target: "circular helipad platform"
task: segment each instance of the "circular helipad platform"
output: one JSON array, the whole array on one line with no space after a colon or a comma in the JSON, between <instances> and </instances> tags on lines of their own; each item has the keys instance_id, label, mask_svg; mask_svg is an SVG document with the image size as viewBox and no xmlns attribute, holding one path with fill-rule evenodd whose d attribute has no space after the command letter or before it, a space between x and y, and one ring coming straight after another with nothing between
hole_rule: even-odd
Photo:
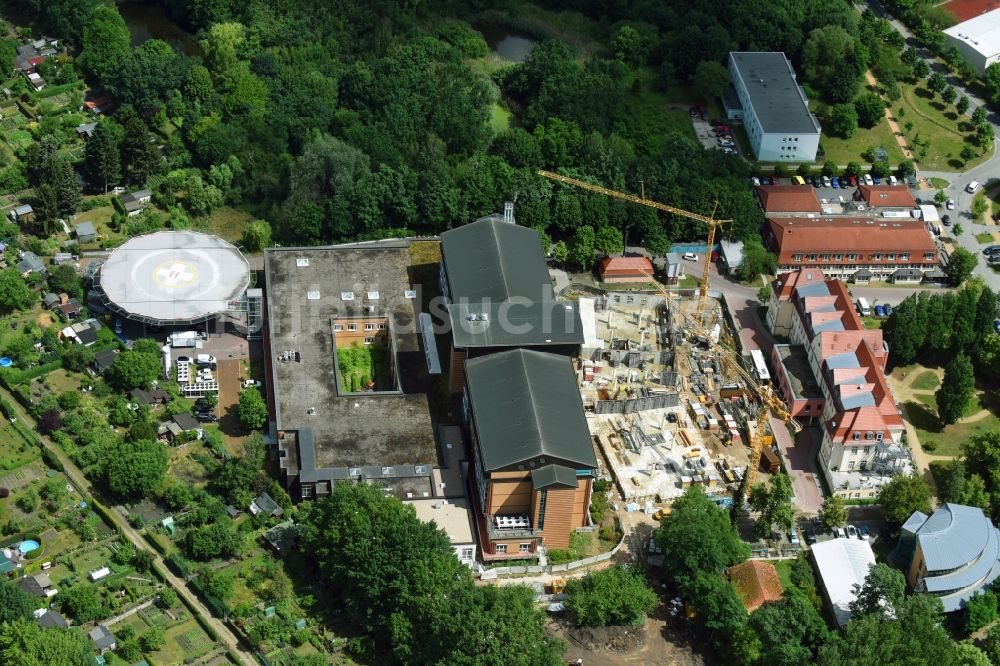
<instances>
[{"instance_id":1,"label":"circular helipad platform","mask_svg":"<svg viewBox=\"0 0 1000 666\"><path fill-rule=\"evenodd\" d=\"M108 307L123 316L144 322L166 325L192 323L210 318L229 309L230 302L241 298L249 283L249 265L239 249L217 236L191 231L161 231L130 239L115 249L101 267L95 279L106 297Z\"/></svg>"}]
</instances>

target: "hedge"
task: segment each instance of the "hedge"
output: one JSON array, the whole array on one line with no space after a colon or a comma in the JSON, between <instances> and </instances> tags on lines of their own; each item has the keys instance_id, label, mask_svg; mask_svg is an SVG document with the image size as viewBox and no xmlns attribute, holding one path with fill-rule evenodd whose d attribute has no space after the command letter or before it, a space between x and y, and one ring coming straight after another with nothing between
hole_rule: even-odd
<instances>
[{"instance_id":1,"label":"hedge","mask_svg":"<svg viewBox=\"0 0 1000 666\"><path fill-rule=\"evenodd\" d=\"M0 369L0 382L8 389L13 391L13 387L31 380L35 378L49 373L62 367L61 359L41 365L21 370L12 370L8 368Z\"/></svg>"}]
</instances>

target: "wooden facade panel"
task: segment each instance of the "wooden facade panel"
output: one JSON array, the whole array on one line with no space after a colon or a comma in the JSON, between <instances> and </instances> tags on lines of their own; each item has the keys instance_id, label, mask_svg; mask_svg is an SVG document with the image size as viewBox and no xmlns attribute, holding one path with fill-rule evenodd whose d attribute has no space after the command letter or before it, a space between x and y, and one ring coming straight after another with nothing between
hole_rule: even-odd
<instances>
[{"instance_id":1,"label":"wooden facade panel","mask_svg":"<svg viewBox=\"0 0 1000 666\"><path fill-rule=\"evenodd\" d=\"M576 526L573 522L574 505L578 489L562 488L549 488L547 492L543 532L543 540L547 547L568 549L571 533Z\"/></svg>"},{"instance_id":2,"label":"wooden facade panel","mask_svg":"<svg viewBox=\"0 0 1000 666\"><path fill-rule=\"evenodd\" d=\"M489 493L487 513L491 515L526 515L530 513L532 500L532 487L530 481L505 482L493 480L489 484Z\"/></svg>"},{"instance_id":3,"label":"wooden facade panel","mask_svg":"<svg viewBox=\"0 0 1000 666\"><path fill-rule=\"evenodd\" d=\"M465 380L464 367L467 356L467 352L463 350L458 350L451 346L449 366L449 382L450 390L454 393L459 393L463 391L465 387Z\"/></svg>"}]
</instances>

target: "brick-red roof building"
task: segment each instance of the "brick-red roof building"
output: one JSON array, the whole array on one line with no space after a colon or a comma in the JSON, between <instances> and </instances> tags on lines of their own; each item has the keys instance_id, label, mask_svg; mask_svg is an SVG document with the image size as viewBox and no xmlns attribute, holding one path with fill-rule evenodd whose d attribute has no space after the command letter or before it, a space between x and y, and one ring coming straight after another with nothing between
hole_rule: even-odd
<instances>
[{"instance_id":1,"label":"brick-red roof building","mask_svg":"<svg viewBox=\"0 0 1000 666\"><path fill-rule=\"evenodd\" d=\"M647 282L652 280L653 268L652 262L647 257L610 257L603 259L600 263L601 279L606 282Z\"/></svg>"},{"instance_id":2,"label":"brick-red roof building","mask_svg":"<svg viewBox=\"0 0 1000 666\"><path fill-rule=\"evenodd\" d=\"M917 220L905 220L845 217L804 218L776 217L767 219L766 241L778 256L778 266L794 269L800 267L838 265L861 265L882 264L893 267L919 266L938 263L938 254L936 246L924 224Z\"/></svg>"},{"instance_id":3,"label":"brick-red roof building","mask_svg":"<svg viewBox=\"0 0 1000 666\"><path fill-rule=\"evenodd\" d=\"M865 185L859 185L855 198L863 199L871 207L906 208L915 208L917 203L906 185L875 185L871 186Z\"/></svg>"},{"instance_id":4,"label":"brick-red roof building","mask_svg":"<svg viewBox=\"0 0 1000 666\"><path fill-rule=\"evenodd\" d=\"M756 188L761 207L765 213L821 213L822 209L814 189L807 185L763 185Z\"/></svg>"},{"instance_id":5,"label":"brick-red roof building","mask_svg":"<svg viewBox=\"0 0 1000 666\"><path fill-rule=\"evenodd\" d=\"M727 573L738 595L748 612L752 612L765 603L781 600L784 591L775 567L770 563L757 560L748 560L742 563L728 568Z\"/></svg>"}]
</instances>

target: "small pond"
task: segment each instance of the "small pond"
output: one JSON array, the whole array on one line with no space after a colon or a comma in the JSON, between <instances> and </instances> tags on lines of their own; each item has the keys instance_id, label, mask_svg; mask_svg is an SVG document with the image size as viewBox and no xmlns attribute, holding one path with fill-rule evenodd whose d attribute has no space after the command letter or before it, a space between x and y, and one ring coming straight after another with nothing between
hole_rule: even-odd
<instances>
[{"instance_id":1,"label":"small pond","mask_svg":"<svg viewBox=\"0 0 1000 666\"><path fill-rule=\"evenodd\" d=\"M514 34L504 28L495 25L477 24L472 26L483 35L492 53L503 60L511 62L523 62L530 54L537 41L522 35Z\"/></svg>"},{"instance_id":2,"label":"small pond","mask_svg":"<svg viewBox=\"0 0 1000 666\"><path fill-rule=\"evenodd\" d=\"M167 15L163 6L158 4L148 4L140 2L125 2L119 5L119 10L130 32L133 45L138 45L151 39L158 39L163 40L182 53L189 56L201 55L202 51L193 35L181 27Z\"/></svg>"}]
</instances>

